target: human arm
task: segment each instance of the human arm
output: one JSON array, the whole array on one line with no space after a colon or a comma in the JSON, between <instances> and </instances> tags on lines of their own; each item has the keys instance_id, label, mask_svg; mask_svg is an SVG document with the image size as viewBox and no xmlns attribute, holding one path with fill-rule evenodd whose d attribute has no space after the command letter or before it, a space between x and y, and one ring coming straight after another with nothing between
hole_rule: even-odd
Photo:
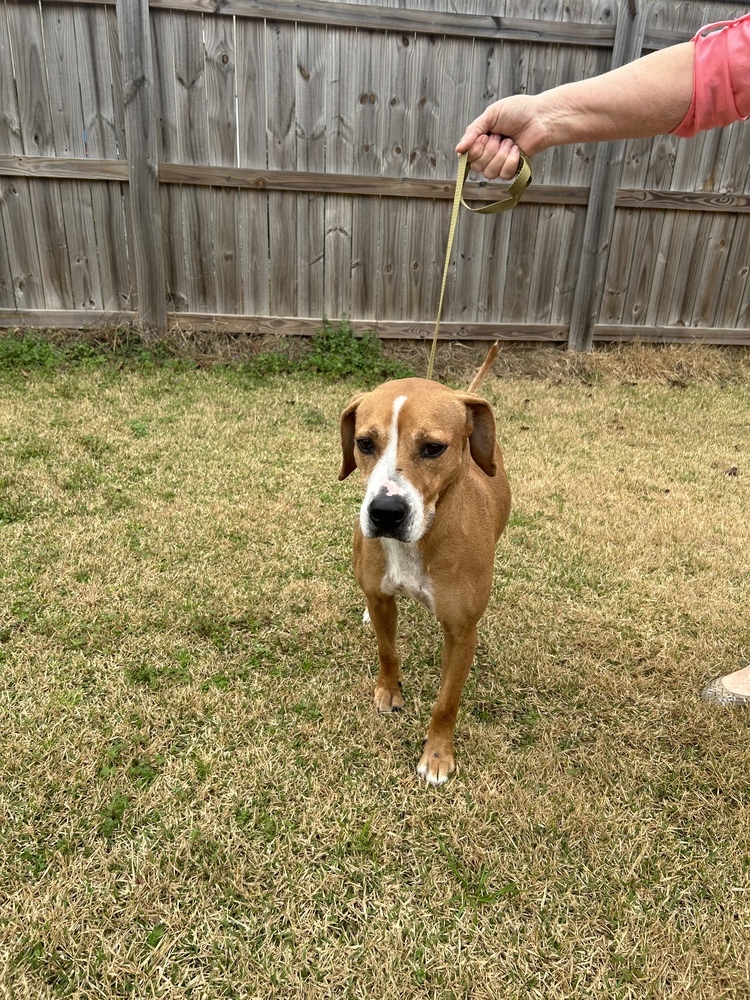
<instances>
[{"instance_id":1,"label":"human arm","mask_svg":"<svg viewBox=\"0 0 750 1000\"><path fill-rule=\"evenodd\" d=\"M459 153L468 151L470 168L489 179L513 177L518 168L519 146L529 157L551 146L613 139L646 137L673 131L683 120L690 106L693 92L694 43L686 42L656 52L597 77L560 86L536 95L514 95L491 104L468 128L456 148Z\"/></svg>"}]
</instances>

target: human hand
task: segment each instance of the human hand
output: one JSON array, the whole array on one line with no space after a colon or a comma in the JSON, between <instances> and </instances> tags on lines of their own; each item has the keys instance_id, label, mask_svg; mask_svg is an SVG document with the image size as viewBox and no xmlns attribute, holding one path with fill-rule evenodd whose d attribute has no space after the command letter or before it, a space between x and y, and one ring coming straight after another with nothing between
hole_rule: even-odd
<instances>
[{"instance_id":1,"label":"human hand","mask_svg":"<svg viewBox=\"0 0 750 1000\"><path fill-rule=\"evenodd\" d=\"M469 127L455 149L459 153L467 152L470 169L490 180L497 178L511 180L519 170L521 148L529 156L546 148L545 128L536 108L536 98L524 95L514 95L491 104Z\"/></svg>"}]
</instances>

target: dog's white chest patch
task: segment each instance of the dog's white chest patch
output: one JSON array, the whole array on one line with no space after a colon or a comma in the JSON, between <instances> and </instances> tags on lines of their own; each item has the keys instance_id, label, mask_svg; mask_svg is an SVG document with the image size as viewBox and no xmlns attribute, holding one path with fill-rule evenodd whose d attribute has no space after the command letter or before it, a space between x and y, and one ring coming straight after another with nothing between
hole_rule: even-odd
<instances>
[{"instance_id":1,"label":"dog's white chest patch","mask_svg":"<svg viewBox=\"0 0 750 1000\"><path fill-rule=\"evenodd\" d=\"M424 571L421 555L416 544L402 542L388 538L380 538L386 561L386 568L380 589L384 594L410 597L427 607L431 612L435 612L433 587L430 580Z\"/></svg>"}]
</instances>

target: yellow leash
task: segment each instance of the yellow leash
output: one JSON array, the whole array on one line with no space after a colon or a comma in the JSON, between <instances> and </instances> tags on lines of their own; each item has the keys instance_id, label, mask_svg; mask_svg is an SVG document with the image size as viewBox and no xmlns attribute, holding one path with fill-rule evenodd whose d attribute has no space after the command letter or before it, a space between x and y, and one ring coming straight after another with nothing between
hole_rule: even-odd
<instances>
[{"instance_id":1,"label":"yellow leash","mask_svg":"<svg viewBox=\"0 0 750 1000\"><path fill-rule=\"evenodd\" d=\"M531 179L531 167L528 159L522 152L519 170L504 198L496 202L476 207L470 205L463 199L463 189L466 177L469 171L468 154L462 153L459 160L451 218L436 321L426 379L432 378L448 271L460 205L478 214L492 214L513 209L517 204Z\"/></svg>"}]
</instances>

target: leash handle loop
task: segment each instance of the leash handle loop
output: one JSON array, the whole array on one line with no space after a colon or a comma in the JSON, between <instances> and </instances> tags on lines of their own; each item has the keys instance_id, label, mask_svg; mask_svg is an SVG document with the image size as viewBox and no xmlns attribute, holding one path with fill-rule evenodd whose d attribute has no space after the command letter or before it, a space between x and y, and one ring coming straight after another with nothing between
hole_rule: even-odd
<instances>
[{"instance_id":1,"label":"leash handle loop","mask_svg":"<svg viewBox=\"0 0 750 1000\"><path fill-rule=\"evenodd\" d=\"M471 206L463 199L463 187L469 171L468 153L464 152L459 159L451 218L448 237L436 322L426 376L428 380L432 378L448 271L460 205L477 214L493 214L514 209L532 178L529 159L521 152L519 169L504 198L489 204L478 206Z\"/></svg>"},{"instance_id":2,"label":"leash handle loop","mask_svg":"<svg viewBox=\"0 0 750 1000\"><path fill-rule=\"evenodd\" d=\"M460 177L461 197L461 204L469 210L478 214L494 214L515 208L529 183L532 175L530 163L525 154L521 153L519 168L504 198L490 204L478 206L469 205L463 198L463 186L469 171L468 154L464 152L459 161L457 185Z\"/></svg>"}]
</instances>

